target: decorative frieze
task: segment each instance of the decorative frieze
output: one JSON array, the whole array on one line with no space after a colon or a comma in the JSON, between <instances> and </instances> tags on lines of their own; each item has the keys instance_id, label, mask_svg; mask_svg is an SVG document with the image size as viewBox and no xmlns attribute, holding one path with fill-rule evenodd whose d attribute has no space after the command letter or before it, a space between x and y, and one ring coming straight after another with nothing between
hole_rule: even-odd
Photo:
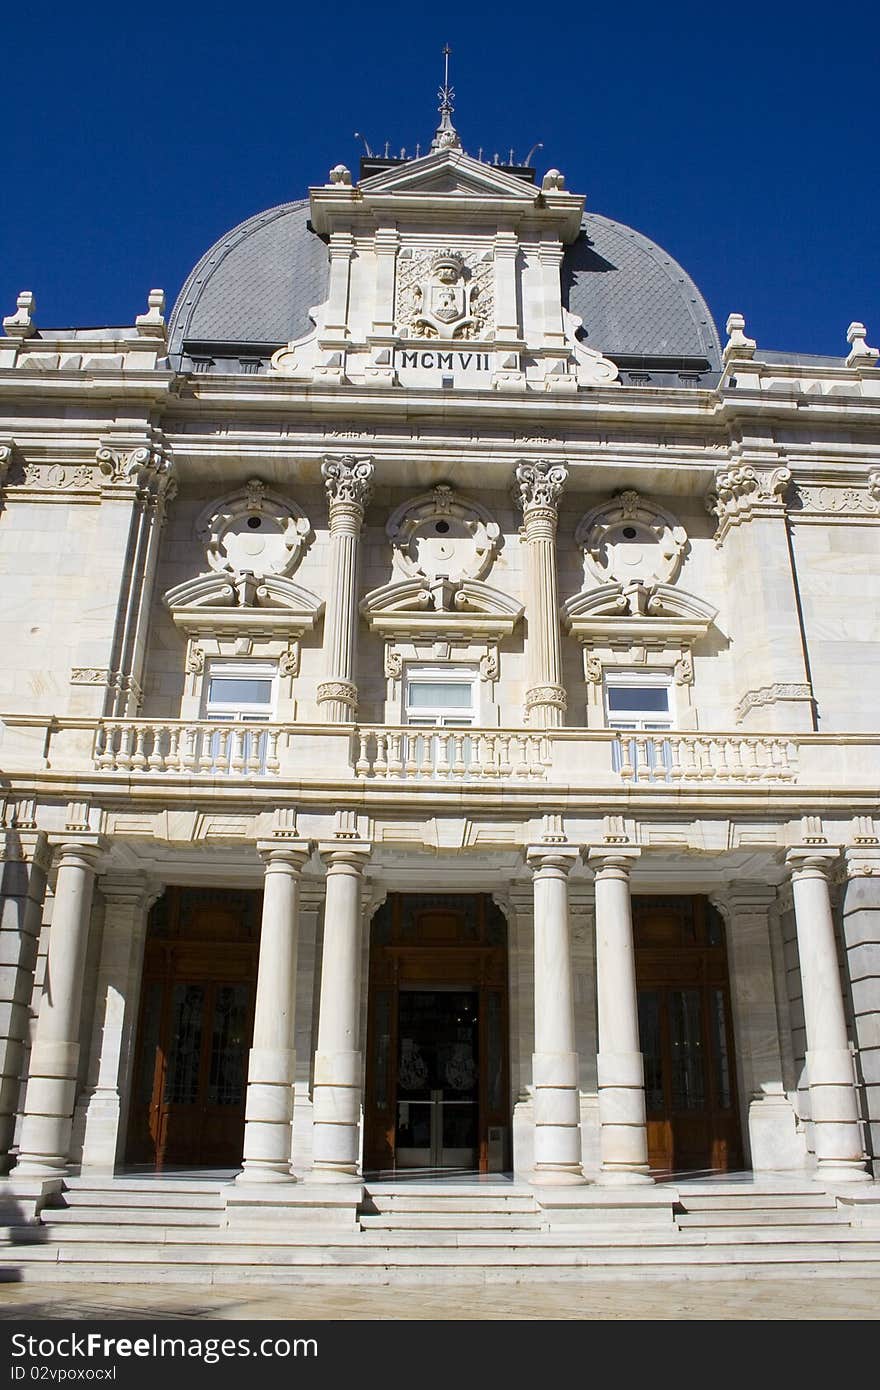
<instances>
[{"instance_id":1,"label":"decorative frieze","mask_svg":"<svg viewBox=\"0 0 880 1390\"><path fill-rule=\"evenodd\" d=\"M868 472L866 486L834 483L797 483L794 492L793 518L797 520L808 519L811 515L817 518L852 517L880 517L880 468Z\"/></svg>"},{"instance_id":2,"label":"decorative frieze","mask_svg":"<svg viewBox=\"0 0 880 1390\"><path fill-rule=\"evenodd\" d=\"M77 667L71 669L70 678L70 684L75 685L100 686L110 686L110 671L106 668L81 668Z\"/></svg>"},{"instance_id":3,"label":"decorative frieze","mask_svg":"<svg viewBox=\"0 0 880 1390\"><path fill-rule=\"evenodd\" d=\"M813 701L813 693L810 685L805 683L774 683L774 684L747 691L741 698L735 708L735 717L737 724L741 724L750 710L761 706L774 705L781 701Z\"/></svg>"}]
</instances>

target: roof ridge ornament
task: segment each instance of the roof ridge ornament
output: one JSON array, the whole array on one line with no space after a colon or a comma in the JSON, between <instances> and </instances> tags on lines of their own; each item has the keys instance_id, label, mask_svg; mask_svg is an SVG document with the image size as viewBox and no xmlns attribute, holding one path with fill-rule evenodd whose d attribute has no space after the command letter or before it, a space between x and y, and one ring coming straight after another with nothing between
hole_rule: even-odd
<instances>
[{"instance_id":1,"label":"roof ridge ornament","mask_svg":"<svg viewBox=\"0 0 880 1390\"><path fill-rule=\"evenodd\" d=\"M447 42L442 50L444 57L444 81L438 91L440 121L431 144L431 153L441 152L449 149L462 150L462 145L459 136L452 123L454 90L449 84L449 57L452 50Z\"/></svg>"}]
</instances>

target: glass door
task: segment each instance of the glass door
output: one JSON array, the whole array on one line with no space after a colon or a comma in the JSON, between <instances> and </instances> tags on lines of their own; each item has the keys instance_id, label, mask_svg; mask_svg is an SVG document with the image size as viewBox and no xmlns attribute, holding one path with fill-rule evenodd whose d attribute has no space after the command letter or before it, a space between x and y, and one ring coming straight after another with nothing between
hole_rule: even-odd
<instances>
[{"instance_id":1,"label":"glass door","mask_svg":"<svg viewBox=\"0 0 880 1390\"><path fill-rule=\"evenodd\" d=\"M403 989L399 995L396 1140L395 1145L397 1166L407 1168L462 1169L472 1171L477 1167L479 1119L478 1067L479 991Z\"/></svg>"}]
</instances>

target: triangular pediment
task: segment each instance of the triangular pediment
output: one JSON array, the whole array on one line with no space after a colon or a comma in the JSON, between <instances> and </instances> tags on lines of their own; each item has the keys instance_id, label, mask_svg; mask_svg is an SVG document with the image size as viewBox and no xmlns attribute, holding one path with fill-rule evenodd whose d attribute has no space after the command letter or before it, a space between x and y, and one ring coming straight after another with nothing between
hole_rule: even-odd
<instances>
[{"instance_id":1,"label":"triangular pediment","mask_svg":"<svg viewBox=\"0 0 880 1390\"><path fill-rule=\"evenodd\" d=\"M361 181L359 188L363 196L396 194L405 195L449 195L478 198L504 198L531 204L537 200L539 191L536 187L496 166L485 164L460 151L448 150L432 154L385 171Z\"/></svg>"}]
</instances>

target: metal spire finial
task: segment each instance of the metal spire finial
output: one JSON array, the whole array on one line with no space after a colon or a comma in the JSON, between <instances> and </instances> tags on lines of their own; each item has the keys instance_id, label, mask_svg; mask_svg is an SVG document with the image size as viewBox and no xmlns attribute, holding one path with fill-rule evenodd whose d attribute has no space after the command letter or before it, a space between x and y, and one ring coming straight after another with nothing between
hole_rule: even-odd
<instances>
[{"instance_id":1,"label":"metal spire finial","mask_svg":"<svg viewBox=\"0 0 880 1390\"><path fill-rule=\"evenodd\" d=\"M431 151L436 152L448 149L461 149L461 142L451 120L454 109L453 101L455 95L454 90L449 84L449 58L452 50L447 42L442 50L444 58L444 81L438 92L440 121L431 145Z\"/></svg>"}]
</instances>

